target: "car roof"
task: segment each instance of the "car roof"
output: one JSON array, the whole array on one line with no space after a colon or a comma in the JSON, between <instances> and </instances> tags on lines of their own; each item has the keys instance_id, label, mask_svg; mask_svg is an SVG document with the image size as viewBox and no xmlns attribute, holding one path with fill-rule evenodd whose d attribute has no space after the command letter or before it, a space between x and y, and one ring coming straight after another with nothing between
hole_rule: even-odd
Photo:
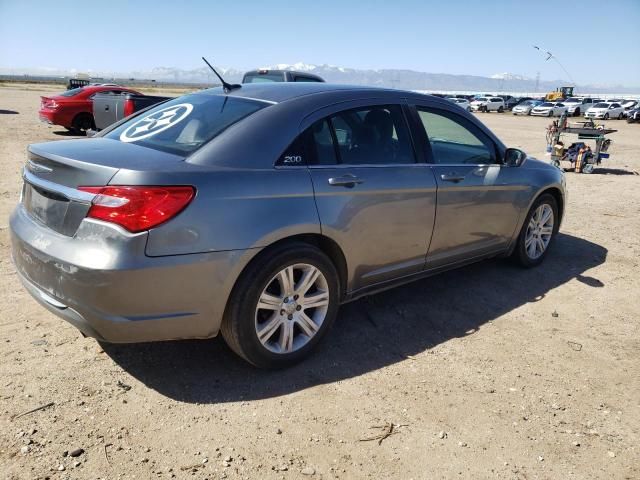
<instances>
[{"instance_id":1,"label":"car roof","mask_svg":"<svg viewBox=\"0 0 640 480\"><path fill-rule=\"evenodd\" d=\"M270 103L280 103L302 96L334 92L338 94L342 93L347 94L357 92L363 93L370 92L375 94L388 93L403 93L403 91L385 88L347 85L333 84L318 82L273 82L268 83L258 83L242 84L241 88L234 89L226 93L229 97L235 97L266 101ZM224 90L220 87L210 88L197 93L214 94L225 94ZM404 92L408 94L416 95L416 92Z\"/></svg>"}]
</instances>

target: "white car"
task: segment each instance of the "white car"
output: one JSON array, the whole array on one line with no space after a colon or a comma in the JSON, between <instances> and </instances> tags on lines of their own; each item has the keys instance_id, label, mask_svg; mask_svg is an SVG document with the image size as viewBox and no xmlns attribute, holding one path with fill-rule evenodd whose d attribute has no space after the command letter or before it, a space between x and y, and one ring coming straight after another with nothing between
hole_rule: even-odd
<instances>
[{"instance_id":1,"label":"white car","mask_svg":"<svg viewBox=\"0 0 640 480\"><path fill-rule=\"evenodd\" d=\"M567 107L563 103L559 102L545 102L531 109L531 116L545 116L549 117L556 116L560 116L567 111Z\"/></svg>"},{"instance_id":2,"label":"white car","mask_svg":"<svg viewBox=\"0 0 640 480\"><path fill-rule=\"evenodd\" d=\"M472 101L470 106L473 111L478 111L485 112L496 111L500 113L504 112L505 108L504 100L499 97L480 97Z\"/></svg>"},{"instance_id":3,"label":"white car","mask_svg":"<svg viewBox=\"0 0 640 480\"><path fill-rule=\"evenodd\" d=\"M571 97L561 102L567 107L567 111L569 115L579 116L585 113L588 109L594 105L594 101L592 98L578 97Z\"/></svg>"},{"instance_id":4,"label":"white car","mask_svg":"<svg viewBox=\"0 0 640 480\"><path fill-rule=\"evenodd\" d=\"M514 107L513 106L512 113L515 115L530 115L533 108L543 103L542 101L538 100L527 100L520 103Z\"/></svg>"},{"instance_id":5,"label":"white car","mask_svg":"<svg viewBox=\"0 0 640 480\"><path fill-rule=\"evenodd\" d=\"M456 104L465 110L470 111L471 111L471 107L469 102L467 99L454 97L447 97L446 100L448 100Z\"/></svg>"},{"instance_id":6,"label":"white car","mask_svg":"<svg viewBox=\"0 0 640 480\"><path fill-rule=\"evenodd\" d=\"M637 109L640 104L640 101L634 100L625 100L625 101L621 103L621 105L624 109L623 116L626 117L628 116L628 112L632 110Z\"/></svg>"},{"instance_id":7,"label":"white car","mask_svg":"<svg viewBox=\"0 0 640 480\"><path fill-rule=\"evenodd\" d=\"M585 118L598 119L605 119L613 118L622 119L624 116L624 110L622 106L618 103L613 102L602 102L596 104L592 107L587 110L584 116Z\"/></svg>"}]
</instances>

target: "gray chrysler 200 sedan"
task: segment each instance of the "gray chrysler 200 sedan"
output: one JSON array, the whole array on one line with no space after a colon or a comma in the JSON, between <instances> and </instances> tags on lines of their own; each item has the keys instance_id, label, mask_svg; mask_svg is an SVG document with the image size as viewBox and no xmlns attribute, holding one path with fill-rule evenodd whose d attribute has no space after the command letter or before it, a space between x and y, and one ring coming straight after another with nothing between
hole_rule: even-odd
<instances>
[{"instance_id":1,"label":"gray chrysler 200 sedan","mask_svg":"<svg viewBox=\"0 0 640 480\"><path fill-rule=\"evenodd\" d=\"M560 170L507 147L473 116L445 100L403 91L322 84L247 84L231 91L216 88L180 97L121 121L93 138L29 145L21 200L10 220L14 263L25 286L42 305L86 334L106 342L131 342L214 337L220 330L231 349L258 367L284 367L307 356L331 327L340 304L367 294L490 257L510 255L527 268L542 262L559 228L565 204L565 180Z\"/></svg>"}]
</instances>

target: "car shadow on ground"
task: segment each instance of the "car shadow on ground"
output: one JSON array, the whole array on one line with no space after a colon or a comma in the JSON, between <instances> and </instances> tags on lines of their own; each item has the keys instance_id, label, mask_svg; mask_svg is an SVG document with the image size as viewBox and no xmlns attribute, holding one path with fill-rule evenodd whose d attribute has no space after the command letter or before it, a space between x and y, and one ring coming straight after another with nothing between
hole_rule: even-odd
<instances>
[{"instance_id":1,"label":"car shadow on ground","mask_svg":"<svg viewBox=\"0 0 640 480\"><path fill-rule=\"evenodd\" d=\"M60 136L69 137L84 137L87 135L83 132L80 133L78 132L66 130L56 130L58 131L53 131L53 134Z\"/></svg>"},{"instance_id":2,"label":"car shadow on ground","mask_svg":"<svg viewBox=\"0 0 640 480\"><path fill-rule=\"evenodd\" d=\"M18 114L20 113L17 111L2 109L0 109L0 114L9 114L13 115Z\"/></svg>"},{"instance_id":3,"label":"car shadow on ground","mask_svg":"<svg viewBox=\"0 0 640 480\"><path fill-rule=\"evenodd\" d=\"M622 169L614 168L602 168L598 167L593 170L592 174L597 175L640 175L637 171Z\"/></svg>"},{"instance_id":4,"label":"car shadow on ground","mask_svg":"<svg viewBox=\"0 0 640 480\"><path fill-rule=\"evenodd\" d=\"M102 344L104 351L125 370L149 387L172 399L193 403L212 403L269 398L302 390L314 386L357 376L407 359L453 338L463 337L477 332L482 325L525 304L538 301L550 291L574 279L592 288L603 287L602 281L588 275L587 271L605 262L608 251L601 246L574 236L559 234L549 256L539 268L523 269L506 260L490 260L399 287L343 306L335 325L313 355L299 365L280 371L266 371L255 369L234 355L219 337L211 340L166 342L129 345Z\"/></svg>"}]
</instances>

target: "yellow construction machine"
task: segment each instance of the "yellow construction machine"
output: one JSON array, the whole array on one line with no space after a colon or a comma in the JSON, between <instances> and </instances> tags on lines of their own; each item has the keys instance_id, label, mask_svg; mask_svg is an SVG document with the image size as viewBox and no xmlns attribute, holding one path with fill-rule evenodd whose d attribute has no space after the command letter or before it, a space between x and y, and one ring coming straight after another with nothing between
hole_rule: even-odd
<instances>
[{"instance_id":1,"label":"yellow construction machine","mask_svg":"<svg viewBox=\"0 0 640 480\"><path fill-rule=\"evenodd\" d=\"M551 102L564 100L572 96L573 96L573 92L574 88L573 86L565 86L557 88L554 92L547 93L545 97L545 101Z\"/></svg>"}]
</instances>

